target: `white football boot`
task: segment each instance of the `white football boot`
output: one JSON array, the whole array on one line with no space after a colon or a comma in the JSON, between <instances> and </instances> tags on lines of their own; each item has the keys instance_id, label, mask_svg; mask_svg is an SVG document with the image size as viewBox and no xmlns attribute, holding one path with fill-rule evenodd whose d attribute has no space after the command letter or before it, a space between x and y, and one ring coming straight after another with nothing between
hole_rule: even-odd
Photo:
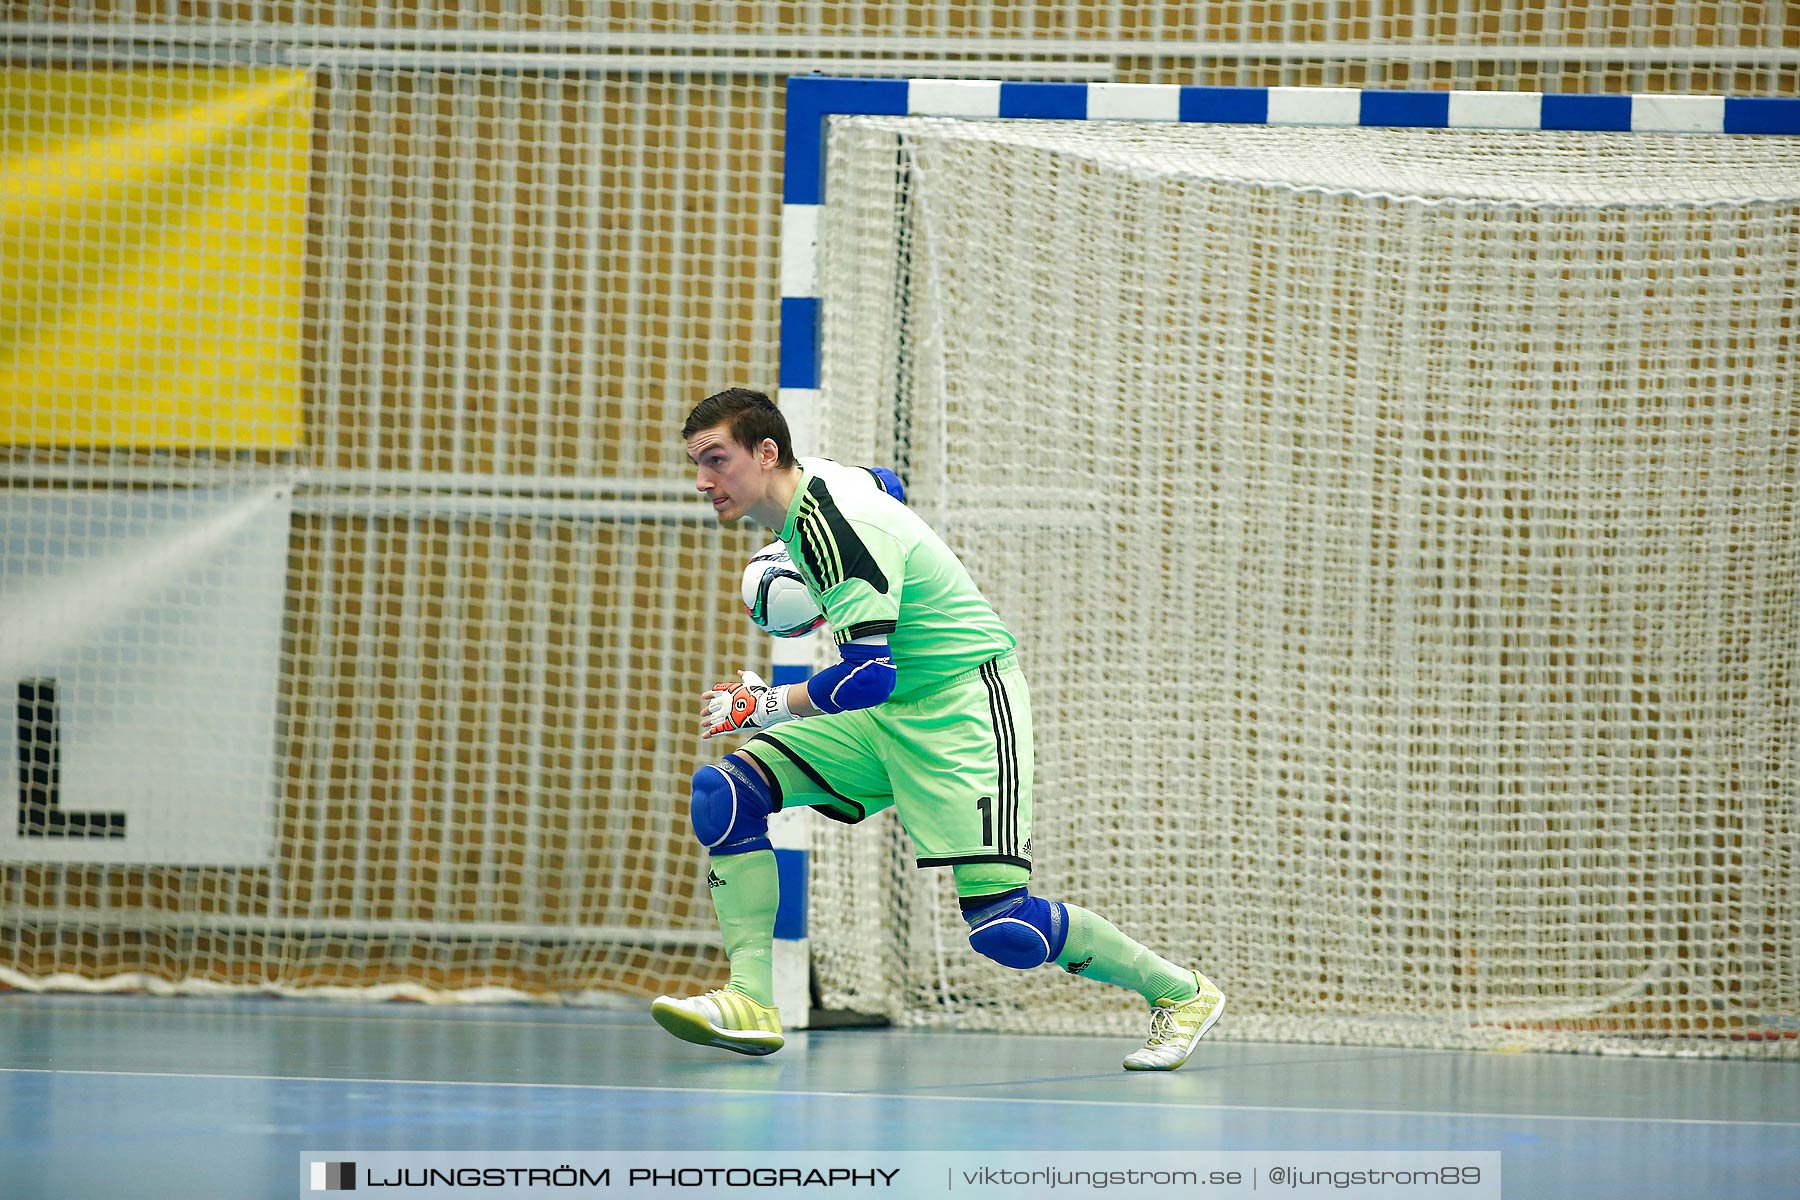
<instances>
[{"instance_id":1,"label":"white football boot","mask_svg":"<svg viewBox=\"0 0 1800 1200\"><path fill-rule=\"evenodd\" d=\"M1217 1021L1225 1009L1225 999L1221 990L1202 974L1195 972L1198 995L1183 1004L1161 999L1152 1007L1150 1032L1145 1045L1126 1058L1122 1064L1126 1070L1175 1070L1186 1062L1200 1039Z\"/></svg>"},{"instance_id":2,"label":"white football boot","mask_svg":"<svg viewBox=\"0 0 1800 1200\"><path fill-rule=\"evenodd\" d=\"M652 1003L651 1012L658 1024L677 1038L697 1044L722 1048L741 1054L760 1056L773 1053L785 1045L777 1009L764 1006L742 993L725 988L686 998L661 996Z\"/></svg>"}]
</instances>

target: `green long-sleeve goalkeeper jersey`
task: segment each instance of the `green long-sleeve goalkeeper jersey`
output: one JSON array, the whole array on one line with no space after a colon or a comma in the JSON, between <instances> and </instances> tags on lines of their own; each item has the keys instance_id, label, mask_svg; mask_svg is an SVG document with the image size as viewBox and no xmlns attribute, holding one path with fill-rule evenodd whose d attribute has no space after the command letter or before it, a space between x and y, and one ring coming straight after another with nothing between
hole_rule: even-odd
<instances>
[{"instance_id":1,"label":"green long-sleeve goalkeeper jersey","mask_svg":"<svg viewBox=\"0 0 1800 1200\"><path fill-rule=\"evenodd\" d=\"M914 511L882 490L868 471L819 458L800 459L802 478L779 534L840 643L880 634L887 637L896 669L895 700L923 694L1015 647L1017 641L976 586L961 561Z\"/></svg>"}]
</instances>

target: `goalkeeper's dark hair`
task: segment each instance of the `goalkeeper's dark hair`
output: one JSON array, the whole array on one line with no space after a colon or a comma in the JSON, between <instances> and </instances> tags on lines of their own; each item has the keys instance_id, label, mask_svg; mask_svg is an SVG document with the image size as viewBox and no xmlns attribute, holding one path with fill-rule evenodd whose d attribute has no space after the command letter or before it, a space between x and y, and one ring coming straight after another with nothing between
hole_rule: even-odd
<instances>
[{"instance_id":1,"label":"goalkeeper's dark hair","mask_svg":"<svg viewBox=\"0 0 1800 1200\"><path fill-rule=\"evenodd\" d=\"M731 388L709 396L694 407L683 426L682 435L684 441L691 439L697 432L726 424L734 441L753 452L765 438L773 440L778 448L778 467L791 468L798 464L792 449L791 435L785 417L765 393L745 388Z\"/></svg>"}]
</instances>

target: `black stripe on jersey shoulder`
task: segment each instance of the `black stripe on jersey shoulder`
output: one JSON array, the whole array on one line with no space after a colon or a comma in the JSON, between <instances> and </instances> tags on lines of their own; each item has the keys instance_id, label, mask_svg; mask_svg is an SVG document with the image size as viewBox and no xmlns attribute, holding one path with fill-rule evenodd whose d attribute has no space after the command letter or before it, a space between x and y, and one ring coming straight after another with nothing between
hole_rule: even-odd
<instances>
[{"instance_id":1,"label":"black stripe on jersey shoulder","mask_svg":"<svg viewBox=\"0 0 1800 1200\"><path fill-rule=\"evenodd\" d=\"M843 515L824 480L815 478L808 482L797 524L802 553L808 560L807 567L815 572L822 592L848 579L861 578L878 593L885 595L890 589L887 577L855 529Z\"/></svg>"},{"instance_id":2,"label":"black stripe on jersey shoulder","mask_svg":"<svg viewBox=\"0 0 1800 1200\"><path fill-rule=\"evenodd\" d=\"M796 564L820 594L830 589L838 580L836 573L830 569L831 558L824 532L813 517L811 504L804 500L796 522L792 556Z\"/></svg>"},{"instance_id":3,"label":"black stripe on jersey shoulder","mask_svg":"<svg viewBox=\"0 0 1800 1200\"><path fill-rule=\"evenodd\" d=\"M795 524L795 539L801 568L813 577L821 592L828 590L842 579L841 565L832 542L829 529L821 519L816 500L810 490L802 497Z\"/></svg>"}]
</instances>

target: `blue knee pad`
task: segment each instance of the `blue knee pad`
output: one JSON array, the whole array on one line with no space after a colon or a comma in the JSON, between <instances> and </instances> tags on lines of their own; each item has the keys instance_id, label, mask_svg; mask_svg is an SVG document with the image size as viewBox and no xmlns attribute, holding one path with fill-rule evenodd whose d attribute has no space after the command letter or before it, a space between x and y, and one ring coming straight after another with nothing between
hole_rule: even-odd
<instances>
[{"instance_id":1,"label":"blue knee pad","mask_svg":"<svg viewBox=\"0 0 1800 1200\"><path fill-rule=\"evenodd\" d=\"M1061 951L1067 936L1067 915L1063 905L1032 896L1022 887L993 898L993 903L969 910L963 915L971 926L970 945L979 953L1010 968L1025 970L1039 966L1055 958Z\"/></svg>"},{"instance_id":2,"label":"blue knee pad","mask_svg":"<svg viewBox=\"0 0 1800 1200\"><path fill-rule=\"evenodd\" d=\"M715 856L740 854L755 850L772 848L768 835L768 818L773 809L773 796L755 768L733 757L727 757L721 764L703 766L693 774L690 817L696 837Z\"/></svg>"}]
</instances>

